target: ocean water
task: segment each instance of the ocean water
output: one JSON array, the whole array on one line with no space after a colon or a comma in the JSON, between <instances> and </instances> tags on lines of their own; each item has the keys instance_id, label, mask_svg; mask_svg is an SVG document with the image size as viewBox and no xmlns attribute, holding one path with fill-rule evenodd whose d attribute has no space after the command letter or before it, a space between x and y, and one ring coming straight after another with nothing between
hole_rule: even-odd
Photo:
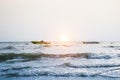
<instances>
[{"instance_id":1,"label":"ocean water","mask_svg":"<svg viewBox=\"0 0 120 80\"><path fill-rule=\"evenodd\" d=\"M51 44L50 45L40 44L33 44L30 42L0 42L0 80L120 80L120 42L115 41L113 42L101 42L98 44L84 44L81 42L51 42Z\"/></svg>"}]
</instances>

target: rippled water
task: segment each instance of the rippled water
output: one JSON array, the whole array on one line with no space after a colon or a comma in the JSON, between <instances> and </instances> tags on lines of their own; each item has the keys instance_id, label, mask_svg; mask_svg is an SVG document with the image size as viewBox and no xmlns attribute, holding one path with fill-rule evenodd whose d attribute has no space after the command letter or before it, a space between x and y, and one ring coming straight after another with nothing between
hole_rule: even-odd
<instances>
[{"instance_id":1,"label":"rippled water","mask_svg":"<svg viewBox=\"0 0 120 80\"><path fill-rule=\"evenodd\" d=\"M81 42L62 42L64 43L58 42L53 42L49 45L33 44L30 42L0 42L0 80L47 80L120 80L120 42L100 42L100 44L84 44Z\"/></svg>"}]
</instances>

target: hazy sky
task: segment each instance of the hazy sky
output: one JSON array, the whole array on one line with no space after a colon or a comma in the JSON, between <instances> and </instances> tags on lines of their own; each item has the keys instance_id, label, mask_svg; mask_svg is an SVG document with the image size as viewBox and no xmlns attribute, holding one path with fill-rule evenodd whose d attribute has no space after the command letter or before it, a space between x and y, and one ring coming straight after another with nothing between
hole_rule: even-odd
<instances>
[{"instance_id":1,"label":"hazy sky","mask_svg":"<svg viewBox=\"0 0 120 80\"><path fill-rule=\"evenodd\" d=\"M0 0L0 41L6 41L33 40L42 40L40 39L47 40L59 40L60 36L63 35L67 35L70 39L71 40L114 40L120 40L120 0Z\"/></svg>"}]
</instances>

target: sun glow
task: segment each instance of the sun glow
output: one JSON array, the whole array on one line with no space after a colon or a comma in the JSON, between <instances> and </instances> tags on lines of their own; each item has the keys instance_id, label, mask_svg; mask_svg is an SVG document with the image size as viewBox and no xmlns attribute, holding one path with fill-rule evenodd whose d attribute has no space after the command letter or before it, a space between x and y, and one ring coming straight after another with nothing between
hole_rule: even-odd
<instances>
[{"instance_id":1,"label":"sun glow","mask_svg":"<svg viewBox=\"0 0 120 80\"><path fill-rule=\"evenodd\" d=\"M60 37L60 41L64 42L68 42L69 40L68 36L67 35L63 35Z\"/></svg>"}]
</instances>

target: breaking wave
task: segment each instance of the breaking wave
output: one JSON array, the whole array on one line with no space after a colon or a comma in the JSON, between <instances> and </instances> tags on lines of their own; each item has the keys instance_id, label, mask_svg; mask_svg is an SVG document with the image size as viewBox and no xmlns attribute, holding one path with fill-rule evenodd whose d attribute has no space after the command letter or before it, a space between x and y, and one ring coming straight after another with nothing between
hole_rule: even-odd
<instances>
[{"instance_id":1,"label":"breaking wave","mask_svg":"<svg viewBox=\"0 0 120 80\"><path fill-rule=\"evenodd\" d=\"M1 48L1 50L8 50L17 49L13 46L9 46Z\"/></svg>"},{"instance_id":2,"label":"breaking wave","mask_svg":"<svg viewBox=\"0 0 120 80\"><path fill-rule=\"evenodd\" d=\"M73 53L67 54L51 54L37 53L18 53L20 54L12 53L1 53L0 56L0 61L3 61L13 59L18 59L16 58L21 59L28 59L32 60L37 59L42 57L53 58L64 58L69 57L76 58L80 58L93 59L108 59L113 58L109 55L101 55L97 54L99 55L92 53L81 53L71 54Z\"/></svg>"},{"instance_id":3,"label":"breaking wave","mask_svg":"<svg viewBox=\"0 0 120 80\"><path fill-rule=\"evenodd\" d=\"M39 68L35 70L35 68L33 71L33 67L31 70L31 67L22 67L20 68L13 68L11 69L17 70L21 70L22 72L7 73L1 75L1 76L6 77L26 77L41 76L47 76L62 77L94 77L98 76L107 77L116 78L120 78L120 75L110 75L109 71L110 72L113 72L120 71L120 68L111 69L103 71L92 73L91 71L90 73L84 72L63 72L65 71L61 72L48 71L42 70L43 71L39 70Z\"/></svg>"},{"instance_id":4,"label":"breaking wave","mask_svg":"<svg viewBox=\"0 0 120 80\"><path fill-rule=\"evenodd\" d=\"M76 65L69 63L64 63L58 66L68 67L75 68L103 68L116 67L120 67L120 64L99 64L95 65L97 64L87 65Z\"/></svg>"}]
</instances>

